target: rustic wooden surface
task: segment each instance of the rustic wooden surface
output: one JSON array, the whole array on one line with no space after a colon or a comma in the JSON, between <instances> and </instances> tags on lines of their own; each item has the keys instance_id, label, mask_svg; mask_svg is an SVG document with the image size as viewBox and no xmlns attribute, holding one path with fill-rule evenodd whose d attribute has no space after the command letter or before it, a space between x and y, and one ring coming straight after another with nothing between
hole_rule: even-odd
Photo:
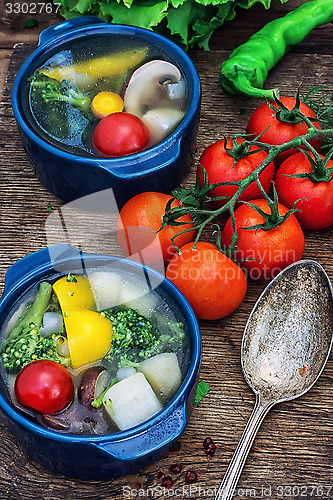
<instances>
[{"instance_id":1,"label":"rustic wooden surface","mask_svg":"<svg viewBox=\"0 0 333 500\"><path fill-rule=\"evenodd\" d=\"M138 474L108 481L83 481L67 479L49 472L44 467L29 460L0 421L0 499L13 500L43 499L48 500L90 500L137 498L214 498L213 489L218 487L253 407L254 398L242 375L240 364L240 348L242 335L247 318L255 302L265 285L261 283L250 283L245 299L237 311L227 318L212 322L200 321L203 343L203 357L200 377L210 385L211 389L198 408L194 408L190 421L182 438L180 451L171 453ZM319 381L308 394L299 399L275 407L265 419L247 461L237 488L235 498L257 498L288 499L333 498L332 389L333 363L330 359ZM2 292L6 269L18 259L46 245L45 226L48 202L55 210L63 204L46 191L35 178L21 145L11 109L10 94L13 78L19 67L35 47L30 44L16 46L12 54L7 80L0 109L0 212L1 222L0 245L0 287ZM200 73L203 93L202 113L199 131L197 157L212 142L227 134L243 132L248 117L259 101L241 101L227 97L220 90L218 80L220 62L229 54L222 49L209 52L193 51L190 54ZM332 29L325 28L325 48L320 44L321 37L313 39L312 50L308 50L308 40L288 54L270 74L267 85L279 86L283 93L294 94L300 81L304 92L317 83L332 84L333 42ZM333 232L329 229L318 232L307 233L304 257L314 259L324 266L329 276L333 281L332 246ZM177 462L184 467L180 475L170 474L174 480L172 488L164 493L157 489L162 484L156 477L159 471L168 474L169 466ZM211 436L218 447L212 460L207 459L202 444L206 436ZM185 480L186 470L197 470L199 482L189 485ZM193 180L193 172L188 181Z\"/></svg>"}]
</instances>

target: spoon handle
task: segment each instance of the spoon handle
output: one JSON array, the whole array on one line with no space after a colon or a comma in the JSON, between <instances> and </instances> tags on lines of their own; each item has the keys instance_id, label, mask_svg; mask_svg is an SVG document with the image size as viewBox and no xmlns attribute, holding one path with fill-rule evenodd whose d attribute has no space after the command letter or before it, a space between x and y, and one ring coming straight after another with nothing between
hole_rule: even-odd
<instances>
[{"instance_id":1,"label":"spoon handle","mask_svg":"<svg viewBox=\"0 0 333 500\"><path fill-rule=\"evenodd\" d=\"M255 406L244 430L240 440L227 469L227 470L215 497L215 500L230 500L232 497L253 442L256 435L263 420L270 409L274 406L275 402L269 401L262 401L259 395L257 395Z\"/></svg>"}]
</instances>

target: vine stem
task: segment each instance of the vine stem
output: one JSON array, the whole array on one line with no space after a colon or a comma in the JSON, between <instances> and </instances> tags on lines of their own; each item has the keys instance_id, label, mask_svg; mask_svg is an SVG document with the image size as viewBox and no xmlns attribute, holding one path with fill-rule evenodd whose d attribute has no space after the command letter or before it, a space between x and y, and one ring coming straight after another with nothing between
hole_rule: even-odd
<instances>
[{"instance_id":1,"label":"vine stem","mask_svg":"<svg viewBox=\"0 0 333 500\"><path fill-rule=\"evenodd\" d=\"M238 237L234 212L235 212L235 206L241 195L252 182L256 182L264 195L265 199L273 204L273 202L264 191L259 180L259 176L270 163L281 153L293 149L297 149L305 147L317 156L318 152L311 146L310 142L316 139L325 140L323 139L333 138L333 128L325 129L317 129L309 119L300 112L304 121L309 128L305 134L280 145L272 145L256 140L250 140L245 138L242 145L246 151L246 147L256 146L261 149L268 151L267 156L262 163L245 178L239 181L221 183L209 185L209 190L213 190L215 186L230 185L235 185L237 189L233 196L221 207L211 210L190 206L186 206L186 211L194 220L197 215L205 216L204 220L192 227L174 235L171 239L173 245L179 254L179 249L175 244L174 240L179 234L183 234L194 230L198 231L193 246L194 250L205 227L224 212L229 212L232 221L233 233L231 241L226 253L231 254L236 248ZM167 210L164 217L168 224L172 225L172 221L175 221L184 214L184 205L182 208L178 207L174 207Z\"/></svg>"}]
</instances>

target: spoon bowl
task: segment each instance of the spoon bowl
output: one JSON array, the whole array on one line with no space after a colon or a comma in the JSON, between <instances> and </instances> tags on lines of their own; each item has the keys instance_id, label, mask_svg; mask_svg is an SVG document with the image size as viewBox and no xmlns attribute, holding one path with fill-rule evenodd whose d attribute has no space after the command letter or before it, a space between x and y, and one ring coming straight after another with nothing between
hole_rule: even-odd
<instances>
[{"instance_id":1,"label":"spoon bowl","mask_svg":"<svg viewBox=\"0 0 333 500\"><path fill-rule=\"evenodd\" d=\"M309 260L301 260L284 269L265 289L256 303L248 319L242 339L241 362L245 379L256 395L255 406L214 500L227 500L231 499L255 436L265 416L274 405L301 396L313 386L323 370L331 350L333 326L333 294L330 282L323 268L316 262Z\"/></svg>"}]
</instances>

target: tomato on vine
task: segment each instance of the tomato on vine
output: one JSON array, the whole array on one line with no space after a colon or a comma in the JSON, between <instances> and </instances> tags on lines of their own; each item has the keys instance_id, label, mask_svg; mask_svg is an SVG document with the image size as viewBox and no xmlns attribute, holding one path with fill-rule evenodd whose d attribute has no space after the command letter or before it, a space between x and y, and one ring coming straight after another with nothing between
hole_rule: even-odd
<instances>
[{"instance_id":1,"label":"tomato on vine","mask_svg":"<svg viewBox=\"0 0 333 500\"><path fill-rule=\"evenodd\" d=\"M117 224L117 236L118 242L126 257L141 253L145 264L156 269L161 270L161 263L165 265L176 251L175 247L172 243L171 238L175 237L173 242L179 247L190 241L194 238L194 234L192 218L188 214L177 218L176 225L166 225L160 230L167 205L171 208L180 207L180 202L169 195L156 192L145 192L135 196L128 201L121 210ZM177 236L175 235L186 230L190 230Z\"/></svg>"},{"instance_id":2,"label":"tomato on vine","mask_svg":"<svg viewBox=\"0 0 333 500\"><path fill-rule=\"evenodd\" d=\"M309 127L300 114L300 112L310 119L315 127L320 129L315 113L304 103L299 100L298 94L296 98L290 97L282 97L273 102L269 102L263 103L254 111L249 120L246 129L246 133L251 135L254 138L260 136L260 142L266 143L270 145L281 145L307 133ZM294 149L290 149L279 153L274 162L277 166L288 157L298 151ZM318 152L321 147L321 139L316 139L309 142Z\"/></svg>"},{"instance_id":3,"label":"tomato on vine","mask_svg":"<svg viewBox=\"0 0 333 500\"><path fill-rule=\"evenodd\" d=\"M233 258L240 261L240 266L246 271L247 277L252 279L269 280L276 276L279 272L289 265L301 259L304 249L304 235L300 225L294 214L284 206L276 201L273 207L269 205L267 200L258 199L242 205L235 211L234 215L238 238L236 244L236 249L233 254ZM230 216L222 232L222 243L227 248L232 243L233 231L232 220Z\"/></svg>"},{"instance_id":4,"label":"tomato on vine","mask_svg":"<svg viewBox=\"0 0 333 500\"><path fill-rule=\"evenodd\" d=\"M322 229L328 227L333 224L333 161L318 154L315 157L313 153L308 153L298 152L285 160L280 166L277 171L275 179L275 186L279 199L286 207L290 207L298 200L296 207L301 211L295 213L303 229Z\"/></svg>"},{"instance_id":5,"label":"tomato on vine","mask_svg":"<svg viewBox=\"0 0 333 500\"><path fill-rule=\"evenodd\" d=\"M176 285L185 296L192 307L198 319L215 320L231 314L241 303L246 293L247 283L244 272L212 243L198 241L194 249L194 242L188 243L180 248L180 252L174 254L166 269L166 277Z\"/></svg>"},{"instance_id":6,"label":"tomato on vine","mask_svg":"<svg viewBox=\"0 0 333 500\"><path fill-rule=\"evenodd\" d=\"M197 170L197 177L199 180L199 185L202 186L205 179L202 168L203 167L207 175L208 184L216 184L224 182L230 183L240 181L247 177L251 173L262 163L267 156L267 153L255 146L243 148L244 139L240 138L230 138L226 140L220 140L212 144L205 149L201 156ZM212 198L211 205L217 208L224 206L228 201L237 191L237 186L234 184L217 186L207 194ZM272 161L263 171L260 175L259 179L264 190L268 193L270 192L275 171L275 167ZM239 200L248 200L263 197L263 194L254 180L242 193L239 197ZM217 199L221 197L225 199Z\"/></svg>"}]
</instances>

